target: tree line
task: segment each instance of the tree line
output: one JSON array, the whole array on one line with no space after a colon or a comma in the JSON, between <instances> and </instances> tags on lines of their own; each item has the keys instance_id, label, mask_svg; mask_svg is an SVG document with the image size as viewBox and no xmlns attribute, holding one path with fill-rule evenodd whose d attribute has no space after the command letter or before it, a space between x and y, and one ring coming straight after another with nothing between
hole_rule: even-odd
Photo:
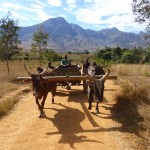
<instances>
[{"instance_id":1,"label":"tree line","mask_svg":"<svg viewBox=\"0 0 150 150\"><path fill-rule=\"evenodd\" d=\"M112 48L108 47L105 47L105 48L97 50L94 54L93 57L98 63L119 63L134 64L138 64L149 63L150 61L150 47L144 48L140 47L136 47L132 49L123 48L117 47Z\"/></svg>"}]
</instances>

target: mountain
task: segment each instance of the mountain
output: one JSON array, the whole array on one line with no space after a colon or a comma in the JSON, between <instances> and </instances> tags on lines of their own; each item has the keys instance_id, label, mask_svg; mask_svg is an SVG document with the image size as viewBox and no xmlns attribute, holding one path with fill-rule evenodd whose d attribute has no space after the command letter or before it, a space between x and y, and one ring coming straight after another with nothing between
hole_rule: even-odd
<instances>
[{"instance_id":1,"label":"mountain","mask_svg":"<svg viewBox=\"0 0 150 150\"><path fill-rule=\"evenodd\" d=\"M97 31L92 30L88 29L84 29L81 27L75 24L69 24L64 18L60 17L56 18L49 19L44 22L43 23L27 27L21 27L20 31L19 32L19 38L22 42L22 47L28 49L30 49L32 41L33 34L38 28L41 24L45 31L49 34L48 47L55 50L60 51L74 50L75 51L83 51L86 49L91 51L95 51L97 48L112 47L118 46L122 48L131 48L140 46L143 47L147 46L147 41L144 40L141 33L138 34L119 31L117 28L105 29Z\"/></svg>"}]
</instances>

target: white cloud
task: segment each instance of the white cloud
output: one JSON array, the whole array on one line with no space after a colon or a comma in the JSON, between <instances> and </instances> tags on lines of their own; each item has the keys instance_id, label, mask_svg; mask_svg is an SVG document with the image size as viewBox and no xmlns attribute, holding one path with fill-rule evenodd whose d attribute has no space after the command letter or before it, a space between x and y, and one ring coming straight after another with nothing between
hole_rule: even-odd
<instances>
[{"instance_id":1,"label":"white cloud","mask_svg":"<svg viewBox=\"0 0 150 150\"><path fill-rule=\"evenodd\" d=\"M35 3L44 7L47 7L47 3L43 3L45 2L39 0L35 0Z\"/></svg>"},{"instance_id":2,"label":"white cloud","mask_svg":"<svg viewBox=\"0 0 150 150\"><path fill-rule=\"evenodd\" d=\"M7 13L9 10L6 8L2 8L1 6L0 11L3 12Z\"/></svg>"},{"instance_id":3,"label":"white cloud","mask_svg":"<svg viewBox=\"0 0 150 150\"><path fill-rule=\"evenodd\" d=\"M48 0L48 3L53 6L61 6L62 4L61 5L61 0Z\"/></svg>"},{"instance_id":4,"label":"white cloud","mask_svg":"<svg viewBox=\"0 0 150 150\"><path fill-rule=\"evenodd\" d=\"M119 15L117 16L113 16L109 18L105 21L103 22L109 25L107 26L108 28L117 27L119 30L124 31L131 31L131 29L136 30L144 30L145 26L144 25L140 25L134 22L134 16L129 14L125 14L120 16Z\"/></svg>"},{"instance_id":5,"label":"white cloud","mask_svg":"<svg viewBox=\"0 0 150 150\"><path fill-rule=\"evenodd\" d=\"M51 16L41 9L38 9L37 13L37 17L42 21L44 21L52 17L53 16Z\"/></svg>"},{"instance_id":6,"label":"white cloud","mask_svg":"<svg viewBox=\"0 0 150 150\"><path fill-rule=\"evenodd\" d=\"M83 1L87 4L83 7L79 8L75 11L73 13L78 21L93 25L96 27L100 27L105 26L105 28L109 27L116 27L120 30L124 31L131 30L131 28L135 30L137 29L138 30L138 28L142 29L146 28L139 25L139 27L137 28L137 23L136 25L134 21L135 15L134 17L132 13L131 2L133 1L129 0L89 0L85 0Z\"/></svg>"},{"instance_id":7,"label":"white cloud","mask_svg":"<svg viewBox=\"0 0 150 150\"><path fill-rule=\"evenodd\" d=\"M31 4L32 8L38 9L42 9L43 7L43 6L36 4Z\"/></svg>"},{"instance_id":8,"label":"white cloud","mask_svg":"<svg viewBox=\"0 0 150 150\"><path fill-rule=\"evenodd\" d=\"M76 12L77 17L82 15L86 17L88 15L92 16L92 17L94 16L96 18L100 18L105 16L105 17L109 16L118 15L126 13L131 13L132 11L131 12L131 7L129 5L130 3L129 2L130 0L123 1L117 0L113 1L115 0L109 0L105 1L101 0L89 0L87 1L91 3L84 8L79 8Z\"/></svg>"},{"instance_id":9,"label":"white cloud","mask_svg":"<svg viewBox=\"0 0 150 150\"><path fill-rule=\"evenodd\" d=\"M75 12L77 20L85 23L92 24L99 24L100 22L101 15L100 17L96 12L96 11L91 10L87 9L81 9L79 10L78 10Z\"/></svg>"},{"instance_id":10,"label":"white cloud","mask_svg":"<svg viewBox=\"0 0 150 150\"><path fill-rule=\"evenodd\" d=\"M29 10L28 11L35 13L31 16L33 17L33 15L35 20L39 20L41 21L39 22L44 21L52 17L53 16L51 16L47 13L41 8L33 7L35 8L25 8Z\"/></svg>"},{"instance_id":11,"label":"white cloud","mask_svg":"<svg viewBox=\"0 0 150 150\"><path fill-rule=\"evenodd\" d=\"M76 8L76 0L67 0L67 4L70 5L67 7L72 8Z\"/></svg>"},{"instance_id":12,"label":"white cloud","mask_svg":"<svg viewBox=\"0 0 150 150\"><path fill-rule=\"evenodd\" d=\"M18 20L22 19L25 20L29 20L29 18L25 16L20 15L20 14L13 11L11 11L11 15L15 18L19 19Z\"/></svg>"},{"instance_id":13,"label":"white cloud","mask_svg":"<svg viewBox=\"0 0 150 150\"><path fill-rule=\"evenodd\" d=\"M22 9L23 7L22 6L18 4L14 4L9 2L5 2L1 4L1 7L8 8L18 9Z\"/></svg>"},{"instance_id":14,"label":"white cloud","mask_svg":"<svg viewBox=\"0 0 150 150\"><path fill-rule=\"evenodd\" d=\"M94 1L93 0L84 0L85 3L89 3Z\"/></svg>"}]
</instances>

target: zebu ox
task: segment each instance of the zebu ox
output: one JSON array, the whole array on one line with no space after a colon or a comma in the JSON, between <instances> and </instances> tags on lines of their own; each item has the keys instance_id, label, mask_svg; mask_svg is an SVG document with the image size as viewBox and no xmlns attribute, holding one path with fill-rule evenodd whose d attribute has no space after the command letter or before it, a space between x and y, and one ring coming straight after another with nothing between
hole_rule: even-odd
<instances>
[{"instance_id":1,"label":"zebu ox","mask_svg":"<svg viewBox=\"0 0 150 150\"><path fill-rule=\"evenodd\" d=\"M94 99L94 95L95 95L97 100L96 107L96 112L99 113L99 105L98 107L99 102L102 102L103 100L104 88L104 84L106 80L110 73L110 71L107 67L108 71L108 72L99 79L97 79L93 76L97 75L97 73L95 69L96 68L90 67L89 67L87 71L88 71L88 73L89 81L87 81L88 87L88 99L89 105L88 109L91 110L92 108L92 103Z\"/></svg>"},{"instance_id":2,"label":"zebu ox","mask_svg":"<svg viewBox=\"0 0 150 150\"><path fill-rule=\"evenodd\" d=\"M48 94L48 92L51 92L52 94L52 103L54 103L54 99L56 91L57 83L55 82L51 82L53 81L47 82L49 81L41 77L44 76L53 76L55 75L52 70L51 72L47 71L48 68L47 68L42 72L37 74L33 74L28 71L25 65L24 66L24 67L27 72L31 78L32 83L33 87L33 96L34 94L36 101L37 106L38 104L38 109L40 110L40 114L39 118L44 117L44 113L43 108L44 110L44 104ZM39 100L41 100L42 99L41 103L40 105Z\"/></svg>"}]
</instances>

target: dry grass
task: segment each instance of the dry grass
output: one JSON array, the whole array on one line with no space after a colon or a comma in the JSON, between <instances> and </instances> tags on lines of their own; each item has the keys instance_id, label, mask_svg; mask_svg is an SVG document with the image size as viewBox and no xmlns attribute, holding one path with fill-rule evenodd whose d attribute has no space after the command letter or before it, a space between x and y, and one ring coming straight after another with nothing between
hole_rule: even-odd
<instances>
[{"instance_id":1,"label":"dry grass","mask_svg":"<svg viewBox=\"0 0 150 150\"><path fill-rule=\"evenodd\" d=\"M10 93L18 90L22 85L19 84L16 80L18 76L28 76L23 67L24 63L26 63L30 70L34 72L37 70L32 68L36 67L35 68L38 66L38 63L33 61L33 62L14 61L11 61L10 64L10 75L8 75L6 64L6 62L0 62L0 73L1 71L0 78L0 117L1 117L6 114L7 114L8 111L13 108L14 105L19 99L17 95L13 96L9 96Z\"/></svg>"},{"instance_id":2,"label":"dry grass","mask_svg":"<svg viewBox=\"0 0 150 150\"><path fill-rule=\"evenodd\" d=\"M111 67L115 70L116 70L120 80L121 91L116 94L116 100L117 102L113 110L114 113L118 115L115 119L123 125L123 129L128 132L130 132L136 134L138 138L137 143L138 147L142 149L149 149L150 147L148 147L150 144L150 108L150 77L149 79L150 73L150 66L146 65L118 65Z\"/></svg>"},{"instance_id":3,"label":"dry grass","mask_svg":"<svg viewBox=\"0 0 150 150\"><path fill-rule=\"evenodd\" d=\"M13 97L10 97L0 101L0 118L8 113L10 109L11 110L14 106L14 104L15 104L19 101L19 97L17 96Z\"/></svg>"},{"instance_id":4,"label":"dry grass","mask_svg":"<svg viewBox=\"0 0 150 150\"><path fill-rule=\"evenodd\" d=\"M21 86L10 82L1 82L0 89L0 100L1 102L1 98L5 96L3 95L6 95L11 92L18 89L18 88Z\"/></svg>"},{"instance_id":5,"label":"dry grass","mask_svg":"<svg viewBox=\"0 0 150 150\"><path fill-rule=\"evenodd\" d=\"M119 76L143 76L150 77L150 65L138 65L124 64L120 64L118 65L114 65L110 68L113 68L111 69L118 73Z\"/></svg>"},{"instance_id":6,"label":"dry grass","mask_svg":"<svg viewBox=\"0 0 150 150\"><path fill-rule=\"evenodd\" d=\"M120 84L121 86L122 91L121 92L123 96L124 97L129 100L136 103L140 104L144 102L147 103L149 103L149 94L150 90L149 92L150 85L148 83L147 85L147 80L139 78L140 77L131 77L129 78L127 79L129 80L125 79L127 80L122 80Z\"/></svg>"}]
</instances>

